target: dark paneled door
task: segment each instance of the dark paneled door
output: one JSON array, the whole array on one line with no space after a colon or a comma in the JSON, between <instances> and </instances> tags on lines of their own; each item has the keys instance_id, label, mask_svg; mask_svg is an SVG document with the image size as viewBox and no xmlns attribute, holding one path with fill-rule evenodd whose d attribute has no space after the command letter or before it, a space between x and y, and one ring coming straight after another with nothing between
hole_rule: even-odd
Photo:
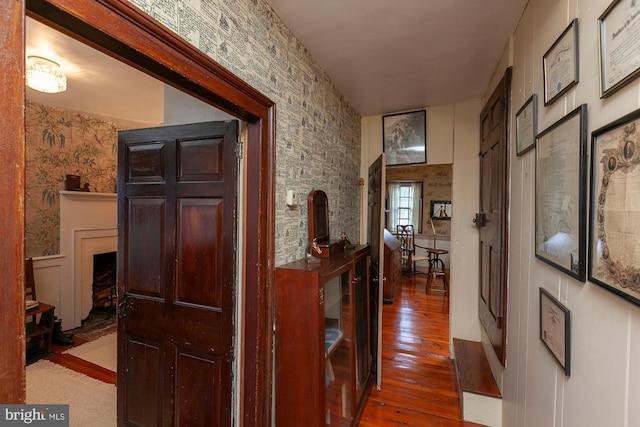
<instances>
[{"instance_id":1,"label":"dark paneled door","mask_svg":"<svg viewBox=\"0 0 640 427\"><path fill-rule=\"evenodd\" d=\"M368 209L369 227L367 237L367 241L371 248L371 271L370 278L371 284L370 327L372 355L373 353L372 367L375 372L377 389L381 388L382 319L383 285L384 245L384 226L383 222L386 181L386 158L384 152L369 166L368 175Z\"/></svg>"},{"instance_id":2,"label":"dark paneled door","mask_svg":"<svg viewBox=\"0 0 640 427\"><path fill-rule=\"evenodd\" d=\"M508 198L508 132L511 78L511 69L508 69L503 78L494 91L481 113L480 188L480 216L475 220L480 229L480 276L479 313L481 322L499 359L504 365L506 352L507 253L508 230L507 226Z\"/></svg>"},{"instance_id":3,"label":"dark paneled door","mask_svg":"<svg viewBox=\"0 0 640 427\"><path fill-rule=\"evenodd\" d=\"M118 424L144 426L231 426L232 371L236 269L236 226L237 162L236 155L238 122L203 123L119 132L118 183L118 217L119 221L118 270L119 325L118 330Z\"/></svg>"}]
</instances>

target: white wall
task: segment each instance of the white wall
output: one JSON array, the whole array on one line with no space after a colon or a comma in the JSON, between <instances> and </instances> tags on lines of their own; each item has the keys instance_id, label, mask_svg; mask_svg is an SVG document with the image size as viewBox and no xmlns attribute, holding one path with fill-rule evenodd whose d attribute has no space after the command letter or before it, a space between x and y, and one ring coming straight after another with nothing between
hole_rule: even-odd
<instances>
[{"instance_id":1,"label":"white wall","mask_svg":"<svg viewBox=\"0 0 640 427\"><path fill-rule=\"evenodd\" d=\"M533 251L534 237L535 153L530 152L518 158L512 147L511 154L511 220L508 310L507 367L499 372L503 395L503 426L640 426L640 362L640 308L590 282L582 283L537 260ZM530 0L525 12L502 61L513 65L512 107L511 116L513 130L515 113L534 92L538 95L538 131L542 131L581 104L588 103L588 124L589 146L591 132L640 107L640 80L635 80L608 98L599 99L597 20L612 0ZM560 99L545 108L543 100L542 56L574 18L579 18L579 84ZM539 286L547 289L571 310L571 376L567 378L538 338L539 316ZM515 138L512 133L511 142L514 148Z\"/></svg>"},{"instance_id":2,"label":"white wall","mask_svg":"<svg viewBox=\"0 0 640 427\"><path fill-rule=\"evenodd\" d=\"M451 274L450 320L451 324L451 336L479 341L480 337L477 302L478 288L478 233L472 222L473 217L478 208L478 185L479 119L481 104L479 99L459 103L427 108L427 164L444 164L453 163L453 175L452 202L455 213L451 221L452 233L450 242L437 242L444 247L450 248L449 263ZM362 117L362 152L361 175L365 180L364 194L368 194L368 167L382 154L382 115ZM366 243L366 231L368 227L367 213L365 210L361 236L361 240Z\"/></svg>"}]
</instances>

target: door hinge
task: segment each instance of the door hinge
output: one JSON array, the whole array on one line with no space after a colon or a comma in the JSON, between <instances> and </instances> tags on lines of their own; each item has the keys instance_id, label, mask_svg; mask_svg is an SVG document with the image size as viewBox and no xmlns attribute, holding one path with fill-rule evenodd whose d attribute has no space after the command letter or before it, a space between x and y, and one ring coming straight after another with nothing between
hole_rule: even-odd
<instances>
[{"instance_id":1,"label":"door hinge","mask_svg":"<svg viewBox=\"0 0 640 427\"><path fill-rule=\"evenodd\" d=\"M324 288L319 288L319 305L323 305L324 303Z\"/></svg>"},{"instance_id":2,"label":"door hinge","mask_svg":"<svg viewBox=\"0 0 640 427\"><path fill-rule=\"evenodd\" d=\"M243 157L244 147L244 143L242 139L239 139L237 144L236 147L236 158L238 159L242 159Z\"/></svg>"}]
</instances>

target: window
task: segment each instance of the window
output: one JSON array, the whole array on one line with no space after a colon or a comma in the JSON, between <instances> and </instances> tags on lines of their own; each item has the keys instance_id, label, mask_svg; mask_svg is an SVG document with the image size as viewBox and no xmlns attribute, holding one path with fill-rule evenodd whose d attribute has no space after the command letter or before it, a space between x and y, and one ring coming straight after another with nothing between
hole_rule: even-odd
<instances>
[{"instance_id":1,"label":"window","mask_svg":"<svg viewBox=\"0 0 640 427\"><path fill-rule=\"evenodd\" d=\"M416 233L421 233L421 220L422 182L388 182L388 209L387 228L395 233L396 225L403 225L412 224Z\"/></svg>"}]
</instances>

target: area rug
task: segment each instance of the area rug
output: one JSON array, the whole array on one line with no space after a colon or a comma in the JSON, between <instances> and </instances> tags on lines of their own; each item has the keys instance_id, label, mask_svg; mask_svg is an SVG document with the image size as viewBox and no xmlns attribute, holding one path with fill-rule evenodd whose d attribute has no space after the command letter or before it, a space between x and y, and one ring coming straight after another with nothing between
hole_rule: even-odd
<instances>
[{"instance_id":1,"label":"area rug","mask_svg":"<svg viewBox=\"0 0 640 427\"><path fill-rule=\"evenodd\" d=\"M111 427L116 426L117 411L116 386L99 381L46 360L41 360L26 367L26 404L69 404L70 427L82 427L86 426L99 427Z\"/></svg>"},{"instance_id":2,"label":"area rug","mask_svg":"<svg viewBox=\"0 0 640 427\"><path fill-rule=\"evenodd\" d=\"M90 362L115 372L117 371L117 333L115 332L101 337L93 341L71 348L62 354L69 354Z\"/></svg>"}]
</instances>

